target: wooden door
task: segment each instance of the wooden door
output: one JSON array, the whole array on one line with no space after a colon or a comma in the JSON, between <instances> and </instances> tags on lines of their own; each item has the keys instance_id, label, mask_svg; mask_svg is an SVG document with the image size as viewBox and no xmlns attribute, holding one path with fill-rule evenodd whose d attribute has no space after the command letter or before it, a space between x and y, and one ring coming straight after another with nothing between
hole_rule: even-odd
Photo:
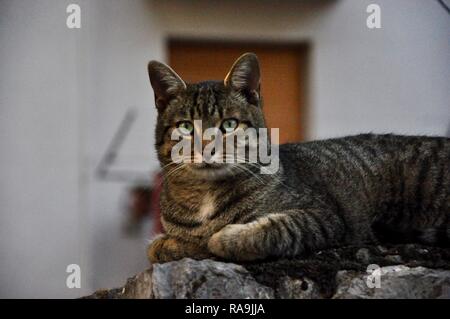
<instances>
[{"instance_id":1,"label":"wooden door","mask_svg":"<svg viewBox=\"0 0 450 319\"><path fill-rule=\"evenodd\" d=\"M264 112L268 127L279 128L280 138L280 143L295 142L301 141L304 137L304 121L303 117L305 108L305 91L307 48L303 45L281 45L233 43L201 42L195 41L169 41L169 64L186 82L195 82L207 80L223 80L234 61L245 52L254 52L259 57L262 78L261 91L264 101Z\"/></svg>"}]
</instances>

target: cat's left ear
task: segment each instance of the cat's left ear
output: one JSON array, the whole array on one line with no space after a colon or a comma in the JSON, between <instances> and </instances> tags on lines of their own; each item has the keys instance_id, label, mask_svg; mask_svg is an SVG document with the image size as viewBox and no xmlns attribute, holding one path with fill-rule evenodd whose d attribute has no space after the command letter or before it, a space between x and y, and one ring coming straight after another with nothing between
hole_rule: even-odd
<instances>
[{"instance_id":1,"label":"cat's left ear","mask_svg":"<svg viewBox=\"0 0 450 319\"><path fill-rule=\"evenodd\" d=\"M165 64L154 60L149 62L148 67L148 71L151 84L155 94L155 102L157 107L159 111L163 111L172 99L176 97L179 93L186 89L186 84L176 72L171 68Z\"/></svg>"},{"instance_id":2,"label":"cat's left ear","mask_svg":"<svg viewBox=\"0 0 450 319\"><path fill-rule=\"evenodd\" d=\"M236 60L224 80L224 85L242 93L250 104L258 105L260 94L260 69L257 56L253 53L245 53Z\"/></svg>"}]
</instances>

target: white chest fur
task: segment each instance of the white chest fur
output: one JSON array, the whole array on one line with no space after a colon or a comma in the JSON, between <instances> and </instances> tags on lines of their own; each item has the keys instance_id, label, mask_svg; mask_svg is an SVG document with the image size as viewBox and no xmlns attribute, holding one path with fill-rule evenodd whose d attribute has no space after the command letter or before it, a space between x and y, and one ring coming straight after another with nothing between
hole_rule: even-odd
<instances>
[{"instance_id":1,"label":"white chest fur","mask_svg":"<svg viewBox=\"0 0 450 319\"><path fill-rule=\"evenodd\" d=\"M202 201L199 207L198 214L200 221L204 221L214 214L215 210L215 197L208 193L206 193L202 200Z\"/></svg>"}]
</instances>

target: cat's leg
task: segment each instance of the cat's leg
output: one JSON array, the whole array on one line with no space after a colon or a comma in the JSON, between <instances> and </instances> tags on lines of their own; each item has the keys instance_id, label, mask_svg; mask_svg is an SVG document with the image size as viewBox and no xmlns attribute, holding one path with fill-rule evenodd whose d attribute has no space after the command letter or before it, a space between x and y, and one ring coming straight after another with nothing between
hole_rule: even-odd
<instances>
[{"instance_id":1,"label":"cat's leg","mask_svg":"<svg viewBox=\"0 0 450 319\"><path fill-rule=\"evenodd\" d=\"M234 224L228 225L212 236L208 243L208 249L214 254L227 260L246 261L263 259L269 257L291 257L306 251L312 251L329 247L338 243L342 243L345 231L343 218L331 211L316 209L313 210L290 210L261 217L247 224Z\"/></svg>"},{"instance_id":2,"label":"cat's leg","mask_svg":"<svg viewBox=\"0 0 450 319\"><path fill-rule=\"evenodd\" d=\"M203 244L203 246L195 243L185 241L166 235L162 235L154 240L149 246L147 252L147 256L151 263L162 263L181 259L187 257L195 259L203 259L208 258L213 256L207 249Z\"/></svg>"}]
</instances>

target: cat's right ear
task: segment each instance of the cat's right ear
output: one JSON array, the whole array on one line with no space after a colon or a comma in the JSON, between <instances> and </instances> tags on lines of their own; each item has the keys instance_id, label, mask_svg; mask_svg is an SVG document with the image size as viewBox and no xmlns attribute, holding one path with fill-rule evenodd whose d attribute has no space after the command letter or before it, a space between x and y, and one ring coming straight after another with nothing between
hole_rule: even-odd
<instances>
[{"instance_id":1,"label":"cat's right ear","mask_svg":"<svg viewBox=\"0 0 450 319\"><path fill-rule=\"evenodd\" d=\"M239 92L246 97L249 103L258 105L260 97L260 69L257 56L253 53L245 53L236 60L225 78L224 83L225 87L230 87L234 90Z\"/></svg>"},{"instance_id":2,"label":"cat's right ear","mask_svg":"<svg viewBox=\"0 0 450 319\"><path fill-rule=\"evenodd\" d=\"M159 111L163 111L172 99L178 95L181 92L186 89L186 84L176 72L165 64L154 60L149 62L148 67L148 71L151 84L154 91L155 97L155 104Z\"/></svg>"}]
</instances>

